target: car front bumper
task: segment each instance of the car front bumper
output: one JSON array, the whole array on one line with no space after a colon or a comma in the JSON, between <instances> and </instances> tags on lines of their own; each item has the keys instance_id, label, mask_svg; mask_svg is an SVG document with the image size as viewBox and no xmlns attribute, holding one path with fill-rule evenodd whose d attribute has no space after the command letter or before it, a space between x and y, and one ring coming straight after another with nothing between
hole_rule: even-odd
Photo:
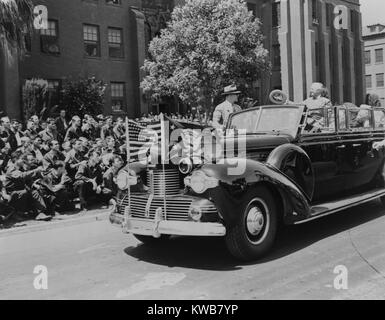
<instances>
[{"instance_id":1,"label":"car front bumper","mask_svg":"<svg viewBox=\"0 0 385 320\"><path fill-rule=\"evenodd\" d=\"M130 215L123 215L118 213L116 209L116 204L114 204L109 217L111 223L116 226L123 228L123 232L139 235L152 236L157 238L164 234L165 235L197 236L218 237L226 236L226 229L224 225L220 223L206 222L180 221L170 221L164 220L159 216L157 216L153 219L143 219L131 217Z\"/></svg>"}]
</instances>

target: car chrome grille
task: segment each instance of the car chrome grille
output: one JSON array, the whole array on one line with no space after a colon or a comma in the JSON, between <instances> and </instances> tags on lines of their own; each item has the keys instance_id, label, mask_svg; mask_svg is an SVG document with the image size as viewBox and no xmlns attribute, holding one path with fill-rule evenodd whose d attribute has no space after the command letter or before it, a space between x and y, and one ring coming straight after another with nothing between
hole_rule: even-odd
<instances>
[{"instance_id":1,"label":"car chrome grille","mask_svg":"<svg viewBox=\"0 0 385 320\"><path fill-rule=\"evenodd\" d=\"M150 219L155 219L155 213L158 208L162 208L163 213L167 212L166 213L166 220L173 221L188 221L189 219L188 213L193 199L182 197L167 197L165 202L163 197L151 197L151 195L145 194L131 194L131 216L135 218ZM124 214L125 207L129 205L128 200L128 195L121 201L120 208L120 213ZM164 204L166 201L166 212L164 209Z\"/></svg>"},{"instance_id":2,"label":"car chrome grille","mask_svg":"<svg viewBox=\"0 0 385 320\"><path fill-rule=\"evenodd\" d=\"M195 205L198 205L204 215L217 215L218 213L217 209L213 203L205 199L199 199L189 196L180 195L176 196L167 196L165 202L163 197L155 197L150 194L143 194L133 193L131 196L131 210L130 214L134 218L155 220L155 213L158 208L162 208L162 212L165 213L165 219L169 221L189 221L189 210L194 201ZM127 194L124 198L118 201L118 209L120 214L124 215L125 208L129 206L128 196ZM164 203L166 203L166 213L164 209Z\"/></svg>"},{"instance_id":3,"label":"car chrome grille","mask_svg":"<svg viewBox=\"0 0 385 320\"><path fill-rule=\"evenodd\" d=\"M147 184L150 189L150 193L157 197L162 197L165 195L179 195L181 187L179 171L176 167L171 169L159 170L160 169L148 170L147 173Z\"/></svg>"}]
</instances>

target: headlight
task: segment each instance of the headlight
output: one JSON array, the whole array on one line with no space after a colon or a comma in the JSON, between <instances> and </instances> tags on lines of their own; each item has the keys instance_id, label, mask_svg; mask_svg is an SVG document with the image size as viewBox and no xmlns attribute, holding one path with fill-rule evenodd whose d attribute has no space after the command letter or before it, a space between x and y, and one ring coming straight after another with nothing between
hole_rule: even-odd
<instances>
[{"instance_id":1,"label":"headlight","mask_svg":"<svg viewBox=\"0 0 385 320\"><path fill-rule=\"evenodd\" d=\"M199 222L201 220L202 216L202 210L198 207L191 207L189 211L189 215L192 220L196 222Z\"/></svg>"},{"instance_id":2,"label":"headlight","mask_svg":"<svg viewBox=\"0 0 385 320\"><path fill-rule=\"evenodd\" d=\"M185 181L185 185L191 187L194 192L198 194L203 194L206 190L217 187L219 184L219 180L215 178L209 177L202 171L198 170L198 171L193 172L191 176L185 178L184 183Z\"/></svg>"},{"instance_id":3,"label":"headlight","mask_svg":"<svg viewBox=\"0 0 385 320\"><path fill-rule=\"evenodd\" d=\"M193 169L193 163L191 159L189 158L185 158L181 160L179 164L179 169L181 173L186 175L187 174L191 173Z\"/></svg>"},{"instance_id":4,"label":"headlight","mask_svg":"<svg viewBox=\"0 0 385 320\"><path fill-rule=\"evenodd\" d=\"M136 185L137 183L137 179L138 179L134 171L131 171L130 173L126 171L122 171L118 174L117 178L117 182L116 180L117 185L120 190L126 190L130 187L128 186Z\"/></svg>"}]
</instances>

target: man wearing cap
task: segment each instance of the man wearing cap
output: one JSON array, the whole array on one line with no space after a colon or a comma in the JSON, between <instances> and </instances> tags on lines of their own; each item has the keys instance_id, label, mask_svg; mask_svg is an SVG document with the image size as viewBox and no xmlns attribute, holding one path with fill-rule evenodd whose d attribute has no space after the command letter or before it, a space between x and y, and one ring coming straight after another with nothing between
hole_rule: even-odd
<instances>
[{"instance_id":1,"label":"man wearing cap","mask_svg":"<svg viewBox=\"0 0 385 320\"><path fill-rule=\"evenodd\" d=\"M217 106L214 112L213 117L213 127L217 129L222 129L226 127L229 116L233 113L238 112L242 110L240 106L236 104L238 97L241 92L237 90L237 86L231 85L224 88L224 92L222 95L226 97L225 101Z\"/></svg>"}]
</instances>

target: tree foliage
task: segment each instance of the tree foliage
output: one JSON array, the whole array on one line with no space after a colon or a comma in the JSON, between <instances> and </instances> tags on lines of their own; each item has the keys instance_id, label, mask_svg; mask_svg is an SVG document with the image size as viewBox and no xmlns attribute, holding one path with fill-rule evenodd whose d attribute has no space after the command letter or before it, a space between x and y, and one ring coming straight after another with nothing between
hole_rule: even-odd
<instances>
[{"instance_id":1,"label":"tree foliage","mask_svg":"<svg viewBox=\"0 0 385 320\"><path fill-rule=\"evenodd\" d=\"M9 43L10 44L19 48L22 49L25 47L24 36L28 33L32 32L33 24L33 4L31 0L0 0L0 41L2 37L7 41L3 44L7 47Z\"/></svg>"},{"instance_id":2,"label":"tree foliage","mask_svg":"<svg viewBox=\"0 0 385 320\"><path fill-rule=\"evenodd\" d=\"M64 84L61 95L60 107L67 110L68 114L73 115L77 115L82 116L86 114L95 115L99 114L103 112L105 90L107 86L103 81L97 80L94 78L89 78L87 79L82 79L75 81L69 81Z\"/></svg>"},{"instance_id":3,"label":"tree foliage","mask_svg":"<svg viewBox=\"0 0 385 320\"><path fill-rule=\"evenodd\" d=\"M40 79L34 79L36 78L30 80L26 80L22 88L23 115L24 119L28 119L34 115L39 115L44 108L47 101L48 83L46 80Z\"/></svg>"},{"instance_id":4,"label":"tree foliage","mask_svg":"<svg viewBox=\"0 0 385 320\"><path fill-rule=\"evenodd\" d=\"M215 97L219 95L225 86L235 83L239 86L251 86L254 81L258 79L263 72L270 72L270 65L267 51L263 46L263 37L260 23L247 8L246 3L242 0L187 0L185 5L174 9L171 20L166 29L162 30L161 35L153 39L149 46L150 58L145 61L143 69L148 74L141 83L141 87L147 95L156 100L164 96L176 95L184 102L191 105L201 103L207 108L211 105Z\"/></svg>"}]
</instances>

